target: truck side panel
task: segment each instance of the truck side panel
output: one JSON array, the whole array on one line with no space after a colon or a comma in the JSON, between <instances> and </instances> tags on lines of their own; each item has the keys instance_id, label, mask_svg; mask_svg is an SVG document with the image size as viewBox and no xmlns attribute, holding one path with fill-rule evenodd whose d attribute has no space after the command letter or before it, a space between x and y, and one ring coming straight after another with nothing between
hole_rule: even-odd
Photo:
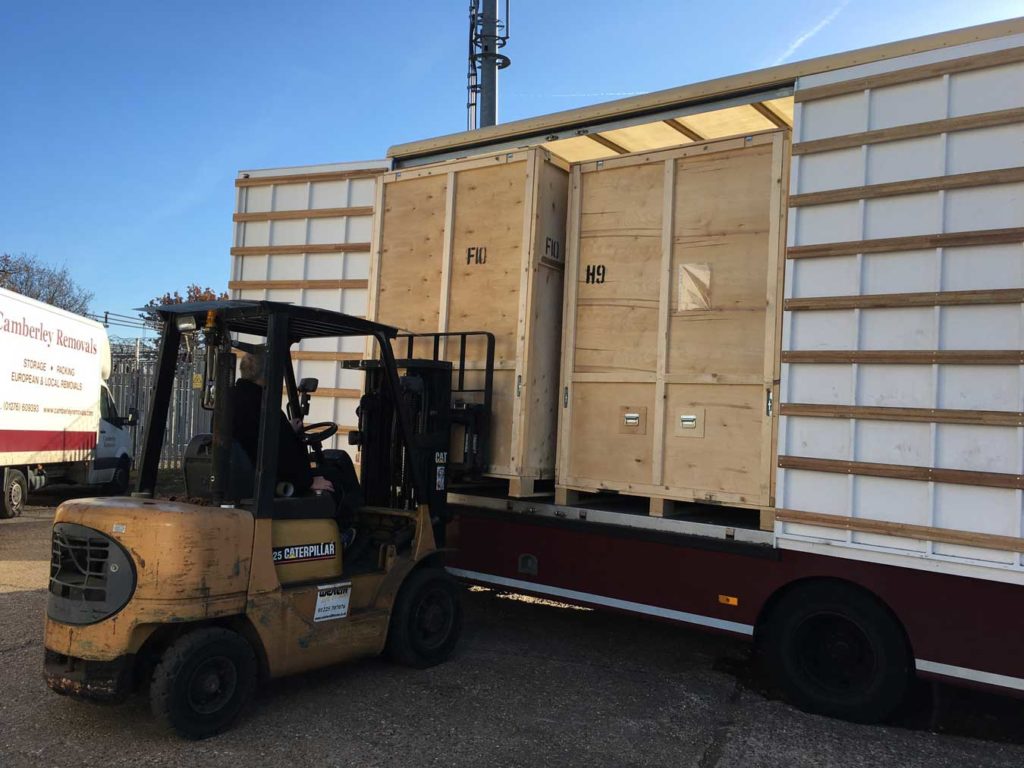
<instances>
[{"instance_id":1,"label":"truck side panel","mask_svg":"<svg viewBox=\"0 0 1024 768\"><path fill-rule=\"evenodd\" d=\"M987 565L989 578L1024 584L1024 377L1024 35L1018 34L800 78L797 84L785 291L778 452L776 532L780 546L880 561L898 559L912 569L934 561L965 575Z\"/></svg>"},{"instance_id":2,"label":"truck side panel","mask_svg":"<svg viewBox=\"0 0 1024 768\"><path fill-rule=\"evenodd\" d=\"M456 527L457 554L449 563L455 575L484 584L533 593L570 602L631 612L751 638L771 598L789 585L808 579L836 579L862 586L889 607L905 628L919 672L1024 691L1024 656L1019 651L1019 638L1024 635L1024 588L1017 585L772 548L573 521L558 520L460 507Z\"/></svg>"},{"instance_id":3,"label":"truck side panel","mask_svg":"<svg viewBox=\"0 0 1024 768\"><path fill-rule=\"evenodd\" d=\"M0 400L0 467L89 460L96 445L100 413L100 388L104 368L109 369L109 349L105 331L99 323L5 290L0 289Z\"/></svg>"}]
</instances>

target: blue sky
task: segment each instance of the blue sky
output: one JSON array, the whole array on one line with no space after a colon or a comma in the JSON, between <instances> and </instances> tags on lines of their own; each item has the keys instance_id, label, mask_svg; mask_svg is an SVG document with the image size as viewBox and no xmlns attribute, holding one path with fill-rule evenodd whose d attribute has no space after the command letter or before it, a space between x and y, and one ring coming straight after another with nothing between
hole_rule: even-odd
<instances>
[{"instance_id":1,"label":"blue sky","mask_svg":"<svg viewBox=\"0 0 1024 768\"><path fill-rule=\"evenodd\" d=\"M266 0L0 0L0 251L32 254L49 263L67 265L76 279L95 294L92 310L126 312L160 293L196 282L224 288L228 277L235 173L240 169L381 158L391 144L462 130L465 123L466 0L376 1ZM499 119L510 120L844 50L1024 14L1022 0L893 0L660 2L513 0L509 68L501 74Z\"/></svg>"}]
</instances>

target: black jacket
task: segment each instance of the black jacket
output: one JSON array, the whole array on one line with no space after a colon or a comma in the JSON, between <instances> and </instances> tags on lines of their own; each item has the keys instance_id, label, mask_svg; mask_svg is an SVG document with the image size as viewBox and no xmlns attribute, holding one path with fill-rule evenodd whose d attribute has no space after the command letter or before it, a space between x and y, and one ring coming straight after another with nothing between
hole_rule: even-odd
<instances>
[{"instance_id":1,"label":"black jacket","mask_svg":"<svg viewBox=\"0 0 1024 768\"><path fill-rule=\"evenodd\" d=\"M263 392L263 388L254 382L244 379L238 379L233 387L232 412L232 433L256 468ZM285 414L279 411L278 459L277 480L290 482L295 488L296 494L303 494L311 488L312 476L308 450L295 433Z\"/></svg>"}]
</instances>

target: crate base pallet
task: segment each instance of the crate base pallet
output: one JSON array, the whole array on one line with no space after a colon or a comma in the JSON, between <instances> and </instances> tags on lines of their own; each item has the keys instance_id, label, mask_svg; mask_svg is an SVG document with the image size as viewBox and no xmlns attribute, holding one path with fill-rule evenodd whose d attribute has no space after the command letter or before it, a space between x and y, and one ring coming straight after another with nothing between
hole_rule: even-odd
<instances>
[{"instance_id":1,"label":"crate base pallet","mask_svg":"<svg viewBox=\"0 0 1024 768\"><path fill-rule=\"evenodd\" d=\"M623 504L626 498L635 501L633 514L645 514L649 517L699 520L725 526L736 526L770 531L774 528L775 509L746 505L725 504L713 499L697 498L686 500L673 499L645 494L636 488L622 491L611 489L595 489L591 486L585 487L571 487L556 484L554 498L555 505L572 507L593 505L602 501Z\"/></svg>"},{"instance_id":2,"label":"crate base pallet","mask_svg":"<svg viewBox=\"0 0 1024 768\"><path fill-rule=\"evenodd\" d=\"M452 493L472 494L482 492L495 496L525 499L546 497L550 499L555 489L553 477L535 477L493 474L487 473L478 481L471 481L454 484L448 489Z\"/></svg>"}]
</instances>

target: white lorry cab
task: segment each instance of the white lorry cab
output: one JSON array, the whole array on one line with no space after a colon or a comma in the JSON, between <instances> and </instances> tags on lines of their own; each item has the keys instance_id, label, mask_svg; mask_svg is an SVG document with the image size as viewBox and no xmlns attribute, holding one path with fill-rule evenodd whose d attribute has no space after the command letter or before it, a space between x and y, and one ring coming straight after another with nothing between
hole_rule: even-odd
<instances>
[{"instance_id":1,"label":"white lorry cab","mask_svg":"<svg viewBox=\"0 0 1024 768\"><path fill-rule=\"evenodd\" d=\"M111 370L110 345L104 328L100 323L0 288L0 472L4 481L0 518L17 516L23 511L29 492L57 482L101 487L104 492L119 494L127 491L132 463L132 443L128 428L135 425L135 412L119 415L105 381Z\"/></svg>"}]
</instances>

